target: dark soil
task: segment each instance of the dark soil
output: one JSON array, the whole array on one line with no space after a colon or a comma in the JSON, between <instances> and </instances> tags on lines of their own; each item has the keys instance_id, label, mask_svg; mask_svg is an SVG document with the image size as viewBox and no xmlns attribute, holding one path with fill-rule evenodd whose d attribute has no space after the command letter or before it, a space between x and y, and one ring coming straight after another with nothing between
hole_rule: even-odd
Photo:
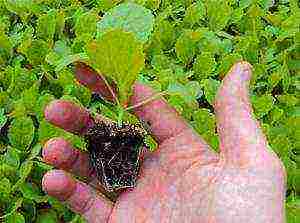
<instances>
[{"instance_id":1,"label":"dark soil","mask_svg":"<svg viewBox=\"0 0 300 223\"><path fill-rule=\"evenodd\" d=\"M120 126L113 122L105 121L100 121L88 130L85 137L88 143L88 147L91 163L97 174L99 180L105 189L109 192L116 191L121 189L135 186L139 170L139 162L141 153L141 149L144 141L145 133L143 129L136 125L124 123Z\"/></svg>"}]
</instances>

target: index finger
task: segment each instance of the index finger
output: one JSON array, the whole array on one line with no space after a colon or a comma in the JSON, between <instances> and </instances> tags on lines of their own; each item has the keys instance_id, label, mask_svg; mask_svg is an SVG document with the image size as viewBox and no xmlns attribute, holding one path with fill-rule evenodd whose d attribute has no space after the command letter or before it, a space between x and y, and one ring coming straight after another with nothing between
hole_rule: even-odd
<instances>
[{"instance_id":1,"label":"index finger","mask_svg":"<svg viewBox=\"0 0 300 223\"><path fill-rule=\"evenodd\" d=\"M94 124L94 121L92 117L86 109L70 101L62 100L55 100L50 103L50 104L46 106L44 113L46 120L53 124L54 125L72 133L82 135Z\"/></svg>"}]
</instances>

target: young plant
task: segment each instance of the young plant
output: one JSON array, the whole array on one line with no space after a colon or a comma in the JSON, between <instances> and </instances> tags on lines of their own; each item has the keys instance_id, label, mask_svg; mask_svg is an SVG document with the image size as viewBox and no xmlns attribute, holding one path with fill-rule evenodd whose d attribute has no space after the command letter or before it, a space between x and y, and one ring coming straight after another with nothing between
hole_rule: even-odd
<instances>
[{"instance_id":1,"label":"young plant","mask_svg":"<svg viewBox=\"0 0 300 223\"><path fill-rule=\"evenodd\" d=\"M115 109L117 113L117 121L108 120L96 122L85 134L85 139L87 140L91 163L95 169L100 181L107 191L112 191L128 187L134 187L138 173L141 150L146 134L145 130L137 124L132 124L124 122L124 115L127 110L134 107L128 107L128 103L131 93L132 87L137 78L139 73L144 66L144 56L142 43L136 39L134 34L117 29L103 34L99 39L94 40L87 44L86 51L89 59L88 63L98 72L112 96L115 103ZM116 86L118 94L115 91L108 80L108 77ZM135 106L139 106L149 101L149 99Z\"/></svg>"}]
</instances>

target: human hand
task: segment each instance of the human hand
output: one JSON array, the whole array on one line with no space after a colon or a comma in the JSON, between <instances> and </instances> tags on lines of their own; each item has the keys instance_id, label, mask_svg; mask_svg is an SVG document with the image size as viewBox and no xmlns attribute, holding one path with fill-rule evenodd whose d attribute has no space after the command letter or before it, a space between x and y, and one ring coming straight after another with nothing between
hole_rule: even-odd
<instances>
[{"instance_id":1,"label":"human hand","mask_svg":"<svg viewBox=\"0 0 300 223\"><path fill-rule=\"evenodd\" d=\"M43 151L44 160L62 170L53 170L45 174L43 181L43 188L49 194L67 203L72 210L83 215L89 223L115 223L119 222L126 223L138 222L157 223L195 222L200 223L212 222L233 223L245 222L250 223L280 223L285 221L284 207L285 191L285 171L280 161L270 149L257 121L253 117L248 95L248 83L251 76L251 66L245 62L236 63L224 79L217 95L214 108L216 113L220 143L220 153L215 153L193 129L161 98L136 109L135 113L142 119L150 123L151 130L159 143L159 148L154 153L144 152L139 178L136 187L122 192L115 203L108 202L100 193L87 184L74 179L68 172L77 175L87 177L92 185L96 183L95 175L90 167L87 154L79 152L63 139L57 137L47 142ZM65 101L54 101L46 108L45 115L48 121L73 133L82 134L91 121L90 117L87 111ZM132 100L133 105L152 95L153 91L148 87L136 83ZM87 77L80 75L80 82L88 86L95 86L99 79Z\"/></svg>"}]
</instances>

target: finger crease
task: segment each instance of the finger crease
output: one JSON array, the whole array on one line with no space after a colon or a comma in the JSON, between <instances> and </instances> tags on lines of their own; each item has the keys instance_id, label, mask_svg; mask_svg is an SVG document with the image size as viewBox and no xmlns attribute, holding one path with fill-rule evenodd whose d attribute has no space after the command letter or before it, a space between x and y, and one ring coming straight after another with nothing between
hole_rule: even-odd
<instances>
[{"instance_id":1,"label":"finger crease","mask_svg":"<svg viewBox=\"0 0 300 223\"><path fill-rule=\"evenodd\" d=\"M87 200L82 209L82 212L83 214L90 210L94 204L96 200L96 197L94 196L89 196L91 197Z\"/></svg>"}]
</instances>

